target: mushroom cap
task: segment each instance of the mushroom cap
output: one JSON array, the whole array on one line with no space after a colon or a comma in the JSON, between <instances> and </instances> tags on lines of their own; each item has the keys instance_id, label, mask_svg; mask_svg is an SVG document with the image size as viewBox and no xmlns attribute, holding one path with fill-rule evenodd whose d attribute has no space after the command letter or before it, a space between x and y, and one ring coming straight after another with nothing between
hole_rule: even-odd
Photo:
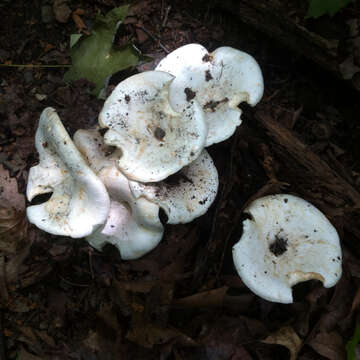
<instances>
[{"instance_id":1,"label":"mushroom cap","mask_svg":"<svg viewBox=\"0 0 360 360\"><path fill-rule=\"evenodd\" d=\"M30 202L37 195L53 192L51 198L44 203L28 207L27 214L29 221L41 229L52 234L69 236L75 238L87 236L105 223L110 207L110 200L104 185L101 181L88 166L69 136L55 110L49 107L42 112L36 134L35 144L40 158L40 163L30 169L27 187L27 197Z\"/></svg>"},{"instance_id":2,"label":"mushroom cap","mask_svg":"<svg viewBox=\"0 0 360 360\"><path fill-rule=\"evenodd\" d=\"M320 280L326 288L334 286L340 278L342 272L341 261L342 257L339 237L336 230L324 215L310 203L296 196L285 194L279 194L260 198L251 203L245 211L251 217L243 222L243 234L240 240L233 248L233 255L234 263L238 273L243 281L255 294L269 301L284 303L293 303L291 287L297 283L313 279Z\"/></svg>"},{"instance_id":3,"label":"mushroom cap","mask_svg":"<svg viewBox=\"0 0 360 360\"><path fill-rule=\"evenodd\" d=\"M146 227L136 221L130 209L124 202L113 200L111 200L110 210L107 221L104 227L91 234L86 238L90 245L99 250L100 250L108 243L117 247L123 260L130 260L137 259L154 249L162 239L163 233L163 229L160 223L157 229Z\"/></svg>"},{"instance_id":4,"label":"mushroom cap","mask_svg":"<svg viewBox=\"0 0 360 360\"><path fill-rule=\"evenodd\" d=\"M74 136L74 141L77 146L104 184L110 196L111 202L110 211L105 226L87 237L87 241L94 247L99 250L107 243L115 245L121 254L121 258L125 260L136 259L151 251L161 241L163 234L163 227L158 216L159 210L159 206L143 198L137 200L133 195L129 186L129 181L116 166L116 161L111 158L115 154L105 155L110 152L110 147L105 145L101 136L97 130L78 130Z\"/></svg>"},{"instance_id":5,"label":"mushroom cap","mask_svg":"<svg viewBox=\"0 0 360 360\"><path fill-rule=\"evenodd\" d=\"M153 182L160 181L179 170L197 158L204 147L208 130L202 109L196 101L192 100L187 102L187 106L179 113L175 112L170 105L168 97L168 89L174 77L170 74L158 71L150 71L131 76L119 84L105 102L104 106L99 116L99 122L102 127L109 128L104 137L105 143L121 149L122 154L117 163L122 172L130 179L145 182Z\"/></svg>"},{"instance_id":6,"label":"mushroom cap","mask_svg":"<svg viewBox=\"0 0 360 360\"><path fill-rule=\"evenodd\" d=\"M262 73L260 67L253 57L246 53L230 47L222 47L217 49L211 54L202 46L198 44L188 44L177 49L162 59L155 69L168 72L176 77L170 86L170 102L175 111L181 112L187 106L187 102L190 97L194 97L200 104L205 112L209 130L206 142L206 146L225 140L233 134L237 126L241 124L241 111L237 106L244 101L254 106L259 102L263 94L264 89Z\"/></svg>"},{"instance_id":7,"label":"mushroom cap","mask_svg":"<svg viewBox=\"0 0 360 360\"><path fill-rule=\"evenodd\" d=\"M187 223L204 214L212 204L216 196L218 188L218 175L217 170L208 152L204 149L198 158L192 163L180 170L180 172L159 183L143 184L138 182L130 181L130 187L132 191L137 198L143 197L159 205L165 212L168 217L168 224Z\"/></svg>"}]
</instances>

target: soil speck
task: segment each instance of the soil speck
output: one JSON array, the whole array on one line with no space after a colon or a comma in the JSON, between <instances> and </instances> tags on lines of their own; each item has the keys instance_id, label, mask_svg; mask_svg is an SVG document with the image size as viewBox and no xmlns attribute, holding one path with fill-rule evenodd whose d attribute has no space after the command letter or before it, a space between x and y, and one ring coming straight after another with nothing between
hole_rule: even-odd
<instances>
[{"instance_id":1,"label":"soil speck","mask_svg":"<svg viewBox=\"0 0 360 360\"><path fill-rule=\"evenodd\" d=\"M276 256L279 256L286 252L287 248L287 244L288 240L282 237L280 237L277 235L275 236L275 240L269 247L270 251Z\"/></svg>"},{"instance_id":2,"label":"soil speck","mask_svg":"<svg viewBox=\"0 0 360 360\"><path fill-rule=\"evenodd\" d=\"M195 99L196 94L197 93L192 90L193 89L188 88L185 88L184 91L186 95L186 99L188 102L192 100L194 97Z\"/></svg>"}]
</instances>

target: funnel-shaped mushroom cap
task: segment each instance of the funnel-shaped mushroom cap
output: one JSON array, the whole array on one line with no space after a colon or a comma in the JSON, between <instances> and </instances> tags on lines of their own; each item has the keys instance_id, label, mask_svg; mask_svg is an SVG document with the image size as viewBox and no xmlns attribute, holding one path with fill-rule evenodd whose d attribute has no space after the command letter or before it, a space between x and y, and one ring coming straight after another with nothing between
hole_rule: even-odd
<instances>
[{"instance_id":1,"label":"funnel-shaped mushroom cap","mask_svg":"<svg viewBox=\"0 0 360 360\"><path fill-rule=\"evenodd\" d=\"M109 128L104 137L106 144L115 146L122 150L122 155L118 161L118 166L127 177L133 180L145 182L154 182L162 180L196 159L204 147L208 129L204 118L204 114L200 106L193 100L187 102L187 106L179 113L175 112L170 105L168 97L168 89L174 77L166 72L150 71L132 76L120 83L106 101L99 117L99 122L102 127Z\"/></svg>"},{"instance_id":2,"label":"funnel-shaped mushroom cap","mask_svg":"<svg viewBox=\"0 0 360 360\"><path fill-rule=\"evenodd\" d=\"M185 167L178 173L159 183L146 184L130 181L130 188L137 198L143 196L163 208L168 218L168 224L187 223L204 214L209 208L216 197L218 186L218 174L215 166L210 156L206 150L203 150L199 157L189 165Z\"/></svg>"},{"instance_id":3,"label":"funnel-shaped mushroom cap","mask_svg":"<svg viewBox=\"0 0 360 360\"><path fill-rule=\"evenodd\" d=\"M87 236L105 223L110 207L110 200L104 185L101 181L88 166L70 138L56 112L53 108L46 108L41 114L35 142L40 158L40 164L30 169L27 187L27 197L30 202L36 195L54 192L47 202L26 208L29 221L41 229L55 235L64 235L76 238Z\"/></svg>"},{"instance_id":4,"label":"funnel-shaped mushroom cap","mask_svg":"<svg viewBox=\"0 0 360 360\"><path fill-rule=\"evenodd\" d=\"M105 226L103 229L99 230L87 237L87 241L96 249L101 250L107 243L112 244L118 248L122 259L127 260L131 260L139 258L155 248L161 240L163 232L161 231L154 231L154 229L145 227L135 221L131 211L124 202L111 201L110 212Z\"/></svg>"},{"instance_id":5,"label":"funnel-shaped mushroom cap","mask_svg":"<svg viewBox=\"0 0 360 360\"><path fill-rule=\"evenodd\" d=\"M205 48L198 44L188 44L177 49L165 57L157 66L156 70L166 71L176 77L170 86L170 103L176 111L181 112L187 105L189 99L194 98L199 102L205 112L209 130L206 142L206 146L225 140L233 134L237 126L241 124L241 111L237 106L244 101L254 106L261 100L264 88L261 70L255 59L248 54L230 47L222 47L209 54Z\"/></svg>"},{"instance_id":6,"label":"funnel-shaped mushroom cap","mask_svg":"<svg viewBox=\"0 0 360 360\"><path fill-rule=\"evenodd\" d=\"M87 240L91 245L99 250L107 243L113 244L119 249L122 259L128 260L138 258L150 251L161 241L163 234L163 227L158 216L159 210L159 206L149 201L144 198L136 199L131 192L129 185L129 181L117 168L114 160L112 160L112 154L109 156L105 155L110 152L110 147L105 145L99 132L95 130L78 130L74 136L74 141L77 146L104 184L110 196L111 202L111 209L105 227L88 236Z\"/></svg>"},{"instance_id":7,"label":"funnel-shaped mushroom cap","mask_svg":"<svg viewBox=\"0 0 360 360\"><path fill-rule=\"evenodd\" d=\"M90 167L96 174L104 168L115 165L113 159L119 156L118 152L109 146L105 145L102 137L100 129L82 130L82 129L76 131L73 139L76 146L87 162L90 166Z\"/></svg>"},{"instance_id":8,"label":"funnel-shaped mushroom cap","mask_svg":"<svg viewBox=\"0 0 360 360\"><path fill-rule=\"evenodd\" d=\"M279 194L258 199L252 203L245 211L251 218L243 222L243 234L240 240L233 248L233 257L236 268L242 280L255 294L269 301L284 303L289 303L293 302L291 287L297 283L313 279L320 280L326 288L334 286L340 278L342 273L341 262L341 249L338 235L336 230L322 213L307 201L292 195Z\"/></svg>"}]
</instances>

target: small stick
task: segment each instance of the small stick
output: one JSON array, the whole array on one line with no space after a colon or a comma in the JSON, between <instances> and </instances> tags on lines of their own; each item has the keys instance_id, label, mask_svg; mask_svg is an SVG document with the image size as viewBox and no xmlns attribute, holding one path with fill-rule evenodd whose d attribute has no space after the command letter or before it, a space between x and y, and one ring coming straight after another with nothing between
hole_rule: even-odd
<instances>
[{"instance_id":1,"label":"small stick","mask_svg":"<svg viewBox=\"0 0 360 360\"><path fill-rule=\"evenodd\" d=\"M159 41L159 45L163 51L165 51L168 55L170 52L161 42L161 38L157 36L152 34L146 29L142 26L137 24L135 26L143 31L155 42L155 41Z\"/></svg>"},{"instance_id":2,"label":"small stick","mask_svg":"<svg viewBox=\"0 0 360 360\"><path fill-rule=\"evenodd\" d=\"M171 9L171 5L169 5L166 9L164 18L161 26L162 28L165 27L168 20L168 16Z\"/></svg>"}]
</instances>

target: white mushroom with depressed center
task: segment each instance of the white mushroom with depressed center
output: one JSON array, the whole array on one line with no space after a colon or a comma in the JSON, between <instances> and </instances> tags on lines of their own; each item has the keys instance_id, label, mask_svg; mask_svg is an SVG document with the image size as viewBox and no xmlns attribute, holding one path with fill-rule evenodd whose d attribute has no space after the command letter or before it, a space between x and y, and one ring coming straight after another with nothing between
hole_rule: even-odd
<instances>
[{"instance_id":1,"label":"white mushroom with depressed center","mask_svg":"<svg viewBox=\"0 0 360 360\"><path fill-rule=\"evenodd\" d=\"M27 207L27 214L29 221L41 229L52 234L69 236L75 238L87 236L105 223L110 207L110 200L104 185L89 167L73 143L56 112L53 108L45 108L41 115L36 135L35 144L39 153L40 163L30 169L27 187L27 197L30 202L37 195L53 192L48 201L39 205Z\"/></svg>"},{"instance_id":2,"label":"white mushroom with depressed center","mask_svg":"<svg viewBox=\"0 0 360 360\"><path fill-rule=\"evenodd\" d=\"M245 211L250 218L243 222L243 234L240 240L233 248L233 257L235 266L242 280L255 294L269 301L284 303L293 303L292 291L291 287L297 283L313 279L320 280L326 288L334 286L341 277L342 269L341 265L342 259L339 237L336 230L322 213L310 203L298 197L292 195L278 194L257 199L249 205Z\"/></svg>"},{"instance_id":3,"label":"white mushroom with depressed center","mask_svg":"<svg viewBox=\"0 0 360 360\"><path fill-rule=\"evenodd\" d=\"M105 154L110 153L109 147L105 145L99 132L95 130L78 130L74 136L74 142L92 168L103 182L110 196L111 202L109 215L105 226L87 237L87 241L94 247L100 251L107 242L117 247L123 259L127 260L139 258L153 249L161 241L163 234L163 227L158 217L159 207L155 204L149 201L144 198L136 199L131 192L129 185L129 180L117 169L115 160Z\"/></svg>"},{"instance_id":4,"label":"white mushroom with depressed center","mask_svg":"<svg viewBox=\"0 0 360 360\"><path fill-rule=\"evenodd\" d=\"M165 212L168 217L168 224L187 223L204 214L212 204L216 196L218 187L218 174L215 166L208 152L204 149L198 158L193 162L184 168L178 173L171 176L165 180L159 183L143 184L138 182L130 181L130 187L132 191L137 198L144 197L160 206Z\"/></svg>"},{"instance_id":5,"label":"white mushroom with depressed center","mask_svg":"<svg viewBox=\"0 0 360 360\"><path fill-rule=\"evenodd\" d=\"M209 130L206 142L206 147L224 140L233 134L237 126L241 124L241 111L237 106L244 101L254 107L260 100L263 94L264 88L262 73L260 67L253 57L246 53L230 47L221 47L210 53L202 46L198 44L188 44L177 49L169 54L157 65L156 70L166 71L176 77L170 86L170 102L175 111L181 112L187 105L188 101L194 98L199 102L205 112Z\"/></svg>"},{"instance_id":6,"label":"white mushroom with depressed center","mask_svg":"<svg viewBox=\"0 0 360 360\"><path fill-rule=\"evenodd\" d=\"M167 73L159 71L149 71L132 76L121 82L107 99L99 116L100 126L110 129L104 135L105 144L115 146L120 149L122 153L118 160L117 165L129 179L144 182L158 182L173 174L196 159L204 148L208 130L203 111L197 102L190 99L180 113L173 110L169 101L169 87L174 77Z\"/></svg>"}]
</instances>

